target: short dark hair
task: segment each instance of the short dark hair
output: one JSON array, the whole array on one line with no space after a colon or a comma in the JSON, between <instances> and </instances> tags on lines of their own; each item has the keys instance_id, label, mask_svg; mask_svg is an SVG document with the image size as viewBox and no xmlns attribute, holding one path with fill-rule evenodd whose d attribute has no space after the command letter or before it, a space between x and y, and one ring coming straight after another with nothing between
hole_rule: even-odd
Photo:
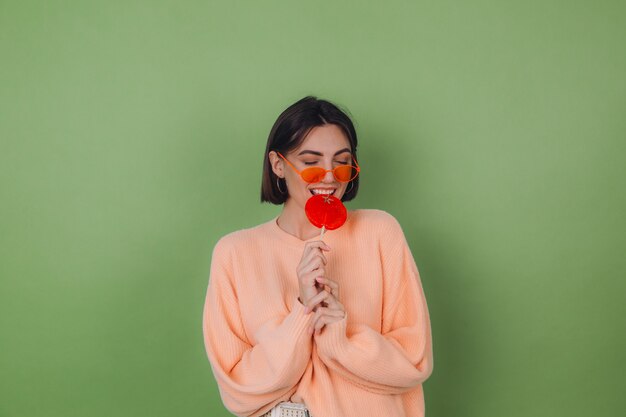
<instances>
[{"instance_id":1,"label":"short dark hair","mask_svg":"<svg viewBox=\"0 0 626 417\"><path fill-rule=\"evenodd\" d=\"M277 186L277 177L272 170L268 155L270 151L278 151L284 155L299 146L314 127L333 124L342 129L350 144L352 155L358 162L356 153L358 141L356 131L347 111L328 101L312 96L306 96L290 106L281 113L270 131L264 156L261 192L261 202L268 202L278 205L282 204L287 200L288 192L282 193ZM359 185L359 175L352 181L353 187L341 197L341 201L349 201L356 197ZM280 189L288 190L283 178Z\"/></svg>"}]
</instances>

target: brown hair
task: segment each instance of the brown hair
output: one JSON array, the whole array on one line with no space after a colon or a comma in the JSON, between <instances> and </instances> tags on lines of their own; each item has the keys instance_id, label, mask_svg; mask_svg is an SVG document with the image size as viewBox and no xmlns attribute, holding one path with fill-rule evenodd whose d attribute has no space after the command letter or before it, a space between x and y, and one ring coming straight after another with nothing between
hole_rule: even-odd
<instances>
[{"instance_id":1,"label":"brown hair","mask_svg":"<svg viewBox=\"0 0 626 417\"><path fill-rule=\"evenodd\" d=\"M352 154L358 162L356 153L357 143L357 136L353 123L348 115L336 105L326 100L319 99L313 96L306 96L290 106L281 113L270 131L264 156L261 192L261 202L268 202L278 205L282 204L287 200L288 192L281 193L277 186L277 177L272 170L268 155L270 151L277 151L284 155L301 144L309 132L315 127L330 124L337 125L345 134L350 144ZM352 181L352 188L342 196L341 201L349 201L356 197L359 185L359 175ZM279 179L283 190L287 189L284 179Z\"/></svg>"}]
</instances>

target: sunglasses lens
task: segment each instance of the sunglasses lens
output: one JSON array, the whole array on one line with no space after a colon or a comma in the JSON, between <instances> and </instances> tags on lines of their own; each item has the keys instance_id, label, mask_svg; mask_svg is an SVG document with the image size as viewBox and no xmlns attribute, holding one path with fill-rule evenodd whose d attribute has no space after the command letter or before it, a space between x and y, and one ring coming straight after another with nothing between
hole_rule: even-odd
<instances>
[{"instance_id":1,"label":"sunglasses lens","mask_svg":"<svg viewBox=\"0 0 626 417\"><path fill-rule=\"evenodd\" d=\"M302 179L309 183L316 183L322 181L325 175L324 169L317 167L313 167L305 169L301 172Z\"/></svg>"},{"instance_id":2,"label":"sunglasses lens","mask_svg":"<svg viewBox=\"0 0 626 417\"><path fill-rule=\"evenodd\" d=\"M347 182L353 179L353 167L349 165L345 165L347 166L340 166L335 168L334 172L335 178L339 181L343 182Z\"/></svg>"},{"instance_id":3,"label":"sunglasses lens","mask_svg":"<svg viewBox=\"0 0 626 417\"><path fill-rule=\"evenodd\" d=\"M333 172L336 180L342 182L348 182L355 178L358 172L356 168L347 164L346 166L339 166L335 168ZM306 182L311 183L315 183L323 181L326 175L326 171L320 167L311 167L306 169L301 172L301 176Z\"/></svg>"}]
</instances>

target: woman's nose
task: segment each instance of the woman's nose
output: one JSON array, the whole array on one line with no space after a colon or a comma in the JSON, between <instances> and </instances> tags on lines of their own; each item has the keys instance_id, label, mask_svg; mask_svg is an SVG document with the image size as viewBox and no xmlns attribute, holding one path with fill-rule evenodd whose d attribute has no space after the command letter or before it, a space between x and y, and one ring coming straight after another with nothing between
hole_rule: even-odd
<instances>
[{"instance_id":1,"label":"woman's nose","mask_svg":"<svg viewBox=\"0 0 626 417\"><path fill-rule=\"evenodd\" d=\"M328 183L333 183L334 181L334 175L332 170L330 170L326 172L324 177L323 182Z\"/></svg>"}]
</instances>

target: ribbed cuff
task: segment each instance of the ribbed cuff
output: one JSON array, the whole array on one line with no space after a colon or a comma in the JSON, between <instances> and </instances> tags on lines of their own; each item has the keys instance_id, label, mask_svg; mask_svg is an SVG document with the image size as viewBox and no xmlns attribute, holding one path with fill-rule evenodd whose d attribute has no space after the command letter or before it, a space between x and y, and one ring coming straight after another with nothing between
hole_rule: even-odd
<instances>
[{"instance_id":1,"label":"ribbed cuff","mask_svg":"<svg viewBox=\"0 0 626 417\"><path fill-rule=\"evenodd\" d=\"M301 337L302 333L306 333L307 328L312 322L314 316L313 312L305 313L305 307L298 299L296 296L292 304L292 309L289 316L292 316L294 333L297 338Z\"/></svg>"}]
</instances>

